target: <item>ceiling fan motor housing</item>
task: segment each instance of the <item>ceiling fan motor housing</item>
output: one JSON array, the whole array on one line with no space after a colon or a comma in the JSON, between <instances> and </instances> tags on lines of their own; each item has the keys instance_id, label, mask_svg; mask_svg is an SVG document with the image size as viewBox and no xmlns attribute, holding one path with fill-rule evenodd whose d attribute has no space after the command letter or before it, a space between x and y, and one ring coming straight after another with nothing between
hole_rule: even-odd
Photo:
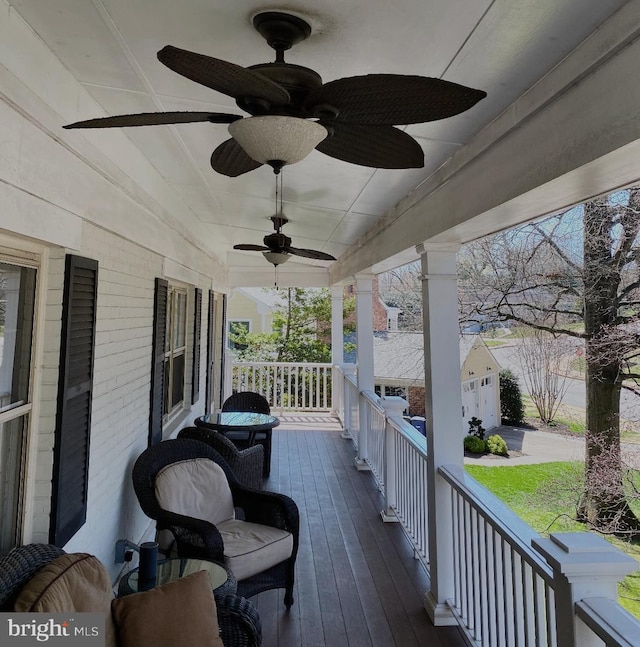
<instances>
[{"instance_id":1,"label":"ceiling fan motor housing","mask_svg":"<svg viewBox=\"0 0 640 647\"><path fill-rule=\"evenodd\" d=\"M263 241L265 246L267 246L270 250L275 251L280 251L287 248L291 246L292 239L281 232L275 232L277 233L270 234L264 237Z\"/></svg>"}]
</instances>

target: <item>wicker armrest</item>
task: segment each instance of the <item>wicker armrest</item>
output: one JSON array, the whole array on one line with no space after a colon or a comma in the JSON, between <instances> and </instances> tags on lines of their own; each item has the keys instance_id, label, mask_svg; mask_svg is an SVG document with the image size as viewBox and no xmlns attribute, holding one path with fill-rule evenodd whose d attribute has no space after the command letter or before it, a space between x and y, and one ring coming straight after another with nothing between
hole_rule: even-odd
<instances>
[{"instance_id":1,"label":"wicker armrest","mask_svg":"<svg viewBox=\"0 0 640 647\"><path fill-rule=\"evenodd\" d=\"M50 544L30 544L22 546L18 546L0 558L0 609L7 610L12 608L14 600L25 583L30 580L33 575L51 561L66 553L62 549Z\"/></svg>"},{"instance_id":2,"label":"wicker armrest","mask_svg":"<svg viewBox=\"0 0 640 647\"><path fill-rule=\"evenodd\" d=\"M227 595L221 600L217 600L217 615L222 639L225 647L260 647L262 639L261 625L257 609L251 602L243 597L235 595Z\"/></svg>"},{"instance_id":3,"label":"wicker armrest","mask_svg":"<svg viewBox=\"0 0 640 647\"><path fill-rule=\"evenodd\" d=\"M245 514L245 520L279 528L293 533L297 535L299 527L299 513L297 505L290 497L278 493L263 491L258 492L239 487L232 488L234 505L242 508Z\"/></svg>"},{"instance_id":4,"label":"wicker armrest","mask_svg":"<svg viewBox=\"0 0 640 647\"><path fill-rule=\"evenodd\" d=\"M210 522L164 510L158 517L157 524L157 529L162 530L166 529L171 531L175 538L179 556L207 559L215 561L224 561L224 543L216 526Z\"/></svg>"}]
</instances>

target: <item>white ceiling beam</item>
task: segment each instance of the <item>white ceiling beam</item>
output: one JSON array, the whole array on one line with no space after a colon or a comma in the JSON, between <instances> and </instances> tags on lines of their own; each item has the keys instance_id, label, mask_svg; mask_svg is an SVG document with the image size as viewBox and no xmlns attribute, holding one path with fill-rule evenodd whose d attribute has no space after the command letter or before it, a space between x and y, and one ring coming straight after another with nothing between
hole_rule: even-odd
<instances>
[{"instance_id":1,"label":"white ceiling beam","mask_svg":"<svg viewBox=\"0 0 640 647\"><path fill-rule=\"evenodd\" d=\"M405 198L330 267L331 284L370 267L377 271L393 266L396 255L400 254L397 265L406 260L408 250L423 241L465 242L564 208L611 190L638 181L640 174L640 87L635 81L640 53L640 2L632 2L625 6L569 56L413 192Z\"/></svg>"}]
</instances>

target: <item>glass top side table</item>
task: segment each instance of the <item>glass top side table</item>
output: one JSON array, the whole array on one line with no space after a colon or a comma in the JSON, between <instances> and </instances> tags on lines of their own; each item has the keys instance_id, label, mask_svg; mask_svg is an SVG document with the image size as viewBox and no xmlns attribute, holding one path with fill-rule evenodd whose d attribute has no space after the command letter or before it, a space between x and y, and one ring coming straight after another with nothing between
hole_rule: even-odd
<instances>
[{"instance_id":1,"label":"glass top side table","mask_svg":"<svg viewBox=\"0 0 640 647\"><path fill-rule=\"evenodd\" d=\"M207 571L210 575L214 597L220 598L237 592L237 581L233 573L222 564L208 560L172 558L164 560L158 562L155 586L159 586L202 570ZM118 586L118 595L122 596L138 592L139 588L138 568L134 568L121 579Z\"/></svg>"}]
</instances>

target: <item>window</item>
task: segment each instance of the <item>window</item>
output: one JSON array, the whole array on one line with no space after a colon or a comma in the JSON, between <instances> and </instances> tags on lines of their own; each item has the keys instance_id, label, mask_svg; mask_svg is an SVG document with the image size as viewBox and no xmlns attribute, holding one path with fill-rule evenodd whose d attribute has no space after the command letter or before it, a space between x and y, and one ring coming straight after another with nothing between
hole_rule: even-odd
<instances>
[{"instance_id":1,"label":"window","mask_svg":"<svg viewBox=\"0 0 640 647\"><path fill-rule=\"evenodd\" d=\"M229 320L227 330L227 347L231 350L244 350L247 346L233 340L234 335L240 334L243 332L247 333L251 332L251 320Z\"/></svg>"},{"instance_id":2,"label":"window","mask_svg":"<svg viewBox=\"0 0 640 647\"><path fill-rule=\"evenodd\" d=\"M164 414L168 415L175 410L183 403L184 399L186 352L186 329L187 293L186 289L175 286L169 286L168 294L165 340L164 375Z\"/></svg>"},{"instance_id":3,"label":"window","mask_svg":"<svg viewBox=\"0 0 640 647\"><path fill-rule=\"evenodd\" d=\"M0 553L4 554L19 542L20 513L22 498L24 448L30 408L31 356L36 289L36 269L7 263L0 261Z\"/></svg>"}]
</instances>

